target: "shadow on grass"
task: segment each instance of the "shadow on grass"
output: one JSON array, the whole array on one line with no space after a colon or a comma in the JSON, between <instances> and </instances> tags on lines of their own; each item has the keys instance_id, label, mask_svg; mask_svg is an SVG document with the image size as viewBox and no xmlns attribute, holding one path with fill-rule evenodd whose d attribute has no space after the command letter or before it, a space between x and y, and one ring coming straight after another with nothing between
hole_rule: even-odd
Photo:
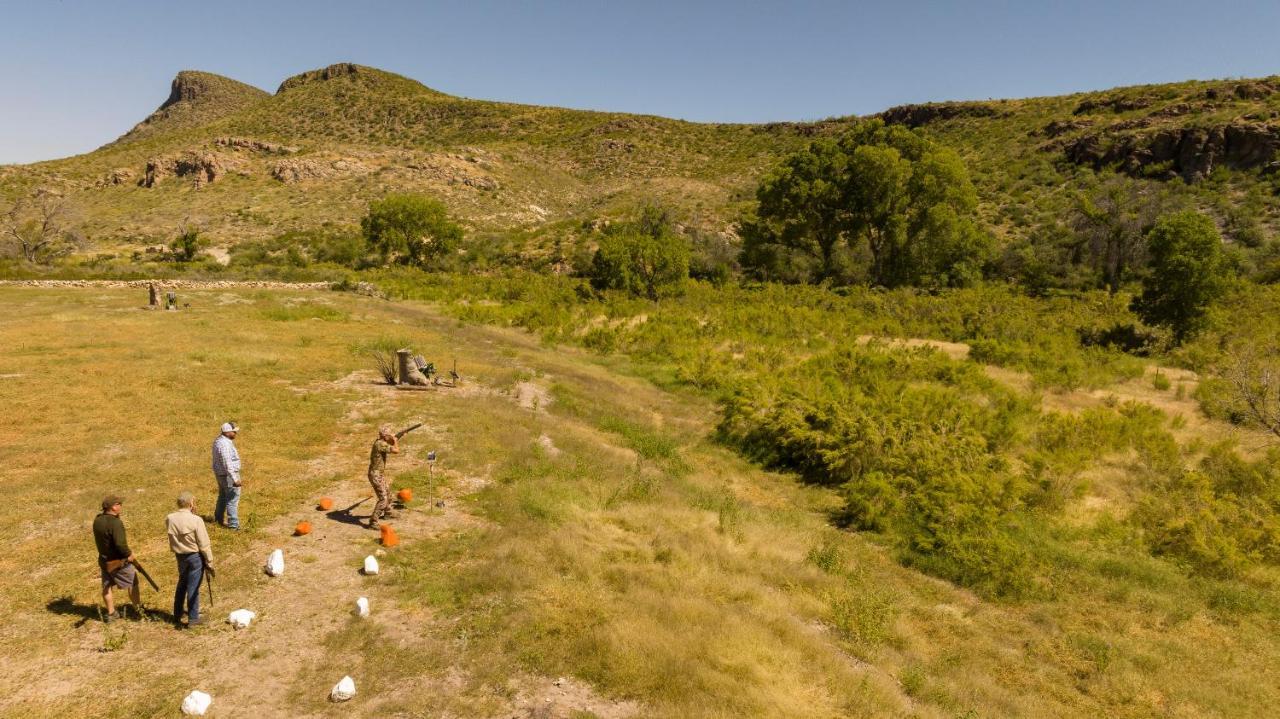
<instances>
[{"instance_id":1,"label":"shadow on grass","mask_svg":"<svg viewBox=\"0 0 1280 719\"><path fill-rule=\"evenodd\" d=\"M101 622L105 613L104 607L96 603L88 604L76 602L71 596L65 595L49 601L46 605L46 610L52 613L71 616L80 618L73 626L78 628L91 621ZM173 623L173 616L170 612L148 607L145 611L147 620ZM117 602L117 611L123 611L128 612L129 621L136 621L136 616L131 609L125 609L130 606L127 602Z\"/></svg>"},{"instance_id":2,"label":"shadow on grass","mask_svg":"<svg viewBox=\"0 0 1280 719\"><path fill-rule=\"evenodd\" d=\"M356 525L363 525L367 522L367 518L362 518L352 514L352 510L370 499L370 497L366 497L343 509L337 509L327 512L325 516L330 520L342 523Z\"/></svg>"}]
</instances>

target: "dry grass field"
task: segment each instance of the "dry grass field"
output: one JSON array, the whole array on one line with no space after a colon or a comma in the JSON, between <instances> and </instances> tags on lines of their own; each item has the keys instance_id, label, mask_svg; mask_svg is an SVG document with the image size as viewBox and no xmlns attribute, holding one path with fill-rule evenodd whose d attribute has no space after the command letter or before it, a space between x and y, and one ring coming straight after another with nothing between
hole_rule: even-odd
<instances>
[{"instance_id":1,"label":"dry grass field","mask_svg":"<svg viewBox=\"0 0 1280 719\"><path fill-rule=\"evenodd\" d=\"M144 312L145 293L129 290L0 288L0 563L5 580L0 612L0 715L7 717L143 717L175 715L184 694L199 687L215 699L209 716L720 717L1262 716L1280 702L1275 592L1190 578L1153 559L1063 560L1066 589L1052 598L994 602L900 566L874 538L831 528L832 496L753 466L709 439L716 415L709 401L663 391L608 362L572 349L544 347L526 333L462 325L421 304L394 303L340 293L238 289L182 292L182 312ZM211 527L219 573L208 627L180 632L167 623L175 572L163 535L163 519L179 490L192 489L206 514L214 497L208 446L225 419L238 421L246 487L240 534ZM163 588L143 591L152 619L101 624L90 522L106 492L121 492L132 546ZM390 467L397 486L413 487L416 496L396 524L403 544L387 551L377 578L357 573L378 535L355 524L371 505L362 471L376 426L425 421ZM382 386L360 346L376 340L409 344L440 366L458 362L462 387L410 393ZM359 694L346 705L329 704L327 692L344 674L354 677ZM286 574L267 578L260 566L273 548L285 550ZM254 626L237 631L221 621L241 606L259 613ZM363 621L350 613L356 596L369 596L374 614ZM307 537L289 536L301 518L317 526ZM322 494L350 513L315 510Z\"/></svg>"}]
</instances>

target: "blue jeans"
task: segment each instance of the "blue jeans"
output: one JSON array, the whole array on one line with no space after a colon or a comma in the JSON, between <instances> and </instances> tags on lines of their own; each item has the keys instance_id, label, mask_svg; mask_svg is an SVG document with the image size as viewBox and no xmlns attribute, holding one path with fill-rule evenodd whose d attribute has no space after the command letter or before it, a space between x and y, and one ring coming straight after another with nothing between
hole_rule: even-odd
<instances>
[{"instance_id":1,"label":"blue jeans","mask_svg":"<svg viewBox=\"0 0 1280 719\"><path fill-rule=\"evenodd\" d=\"M184 554L177 554L178 574L178 581L174 601L174 621L180 621L183 616L187 616L190 622L199 619L199 592L203 576L204 563L202 555L198 552Z\"/></svg>"},{"instance_id":2,"label":"blue jeans","mask_svg":"<svg viewBox=\"0 0 1280 719\"><path fill-rule=\"evenodd\" d=\"M240 526L238 515L238 505L241 494L241 487L233 486L230 477L217 477L219 491L214 516L216 523L223 524L224 515L228 526L237 530Z\"/></svg>"}]
</instances>

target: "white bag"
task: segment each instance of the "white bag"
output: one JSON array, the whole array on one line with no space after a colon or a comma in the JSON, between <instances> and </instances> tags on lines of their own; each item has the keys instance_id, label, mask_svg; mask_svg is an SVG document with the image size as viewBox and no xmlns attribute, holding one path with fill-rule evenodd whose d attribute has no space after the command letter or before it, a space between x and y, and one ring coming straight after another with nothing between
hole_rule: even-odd
<instances>
[{"instance_id":1,"label":"white bag","mask_svg":"<svg viewBox=\"0 0 1280 719\"><path fill-rule=\"evenodd\" d=\"M377 560L373 555L365 557L363 569L364 574L369 575L375 575L379 573L379 565Z\"/></svg>"},{"instance_id":2,"label":"white bag","mask_svg":"<svg viewBox=\"0 0 1280 719\"><path fill-rule=\"evenodd\" d=\"M341 702L349 700L355 696L356 690L353 679L349 676L345 676L332 688L330 696L330 700L336 702Z\"/></svg>"},{"instance_id":3,"label":"white bag","mask_svg":"<svg viewBox=\"0 0 1280 719\"><path fill-rule=\"evenodd\" d=\"M361 617L368 617L370 613L369 600L365 597L359 597L356 602L356 614Z\"/></svg>"},{"instance_id":4,"label":"white bag","mask_svg":"<svg viewBox=\"0 0 1280 719\"><path fill-rule=\"evenodd\" d=\"M266 573L271 576L280 576L284 571L284 562L283 551L280 549L275 549L268 558L265 567Z\"/></svg>"},{"instance_id":5,"label":"white bag","mask_svg":"<svg viewBox=\"0 0 1280 719\"><path fill-rule=\"evenodd\" d=\"M239 609L229 613L228 621L237 629L245 628L249 626L252 621L256 618L256 613L250 610L244 609Z\"/></svg>"},{"instance_id":6,"label":"white bag","mask_svg":"<svg viewBox=\"0 0 1280 719\"><path fill-rule=\"evenodd\" d=\"M184 715L190 715L201 716L205 715L212 701L211 696L198 690L194 690L184 698L181 706L181 710Z\"/></svg>"}]
</instances>

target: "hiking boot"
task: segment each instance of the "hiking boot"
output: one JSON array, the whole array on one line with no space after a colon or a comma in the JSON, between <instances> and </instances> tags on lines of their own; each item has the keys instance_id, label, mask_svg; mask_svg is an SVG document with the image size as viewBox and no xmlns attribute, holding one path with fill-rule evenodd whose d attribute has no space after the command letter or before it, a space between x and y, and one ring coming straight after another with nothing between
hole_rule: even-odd
<instances>
[{"instance_id":1,"label":"hiking boot","mask_svg":"<svg viewBox=\"0 0 1280 719\"><path fill-rule=\"evenodd\" d=\"M187 626L190 627L201 626L205 624L205 620L201 617L197 617L188 621Z\"/></svg>"},{"instance_id":2,"label":"hiking boot","mask_svg":"<svg viewBox=\"0 0 1280 719\"><path fill-rule=\"evenodd\" d=\"M118 609L117 611L107 614L103 614L103 619L104 623L111 623L114 621L123 619Z\"/></svg>"}]
</instances>

